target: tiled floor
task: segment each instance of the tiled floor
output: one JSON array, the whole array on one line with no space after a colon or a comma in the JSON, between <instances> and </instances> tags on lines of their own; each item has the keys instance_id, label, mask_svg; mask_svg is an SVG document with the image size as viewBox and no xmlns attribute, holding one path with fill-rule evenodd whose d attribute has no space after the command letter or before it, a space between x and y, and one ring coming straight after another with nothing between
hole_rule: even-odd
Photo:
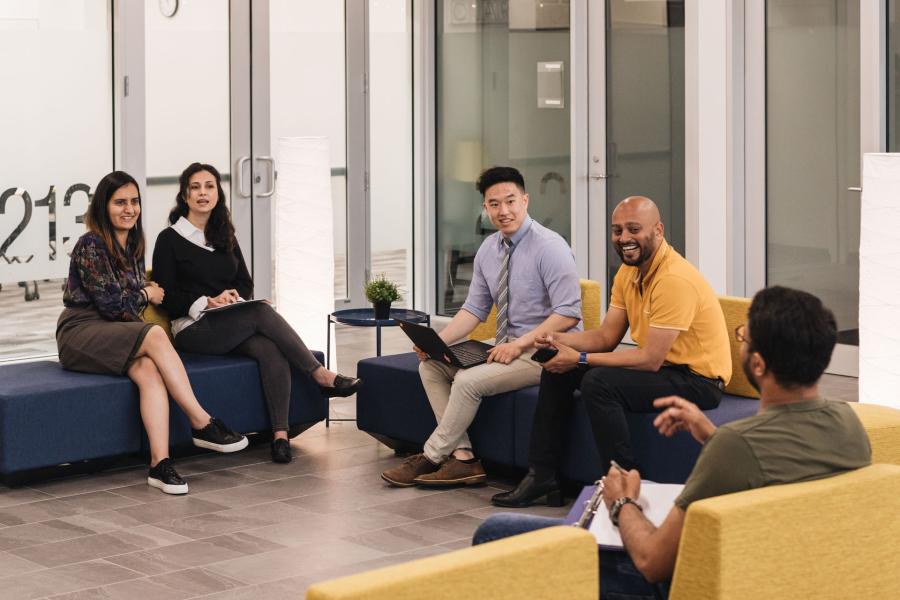
<instances>
[{"instance_id":1,"label":"tiled floor","mask_svg":"<svg viewBox=\"0 0 900 600\"><path fill-rule=\"evenodd\" d=\"M489 506L489 497L512 482L492 479L487 486L439 491L388 488L379 478L379 472L400 462L389 450L355 428L354 422L339 422L326 429L322 423L292 441L296 460L287 466L269 463L266 447L255 447L233 455L206 455L176 462L192 488L188 497L168 497L145 485L146 470L134 469L46 482L16 489L0 487L0 599L62 598L69 599L142 599L301 597L312 582L466 547L479 522L497 510ZM374 332L341 326L337 332L340 371L352 374L357 360L374 352ZM856 400L857 380L828 376L822 391L830 396ZM385 330L384 353L406 351L410 345L400 331ZM354 416L355 409L352 398L332 403L332 416ZM559 516L569 510L540 507L527 512Z\"/></svg>"}]
</instances>

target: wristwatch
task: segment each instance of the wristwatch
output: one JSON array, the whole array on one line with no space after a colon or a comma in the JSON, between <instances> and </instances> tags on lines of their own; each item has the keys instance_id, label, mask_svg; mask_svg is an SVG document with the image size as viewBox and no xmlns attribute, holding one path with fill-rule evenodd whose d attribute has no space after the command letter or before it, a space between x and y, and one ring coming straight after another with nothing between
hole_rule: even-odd
<instances>
[{"instance_id":1,"label":"wristwatch","mask_svg":"<svg viewBox=\"0 0 900 600\"><path fill-rule=\"evenodd\" d=\"M643 508L634 499L627 497L621 497L616 500L609 509L609 514L610 520L614 526L618 527L619 517L620 512L623 506L627 504L632 504L643 513Z\"/></svg>"},{"instance_id":2,"label":"wristwatch","mask_svg":"<svg viewBox=\"0 0 900 600\"><path fill-rule=\"evenodd\" d=\"M578 364L587 366L588 364L587 353L585 352L580 352Z\"/></svg>"}]
</instances>

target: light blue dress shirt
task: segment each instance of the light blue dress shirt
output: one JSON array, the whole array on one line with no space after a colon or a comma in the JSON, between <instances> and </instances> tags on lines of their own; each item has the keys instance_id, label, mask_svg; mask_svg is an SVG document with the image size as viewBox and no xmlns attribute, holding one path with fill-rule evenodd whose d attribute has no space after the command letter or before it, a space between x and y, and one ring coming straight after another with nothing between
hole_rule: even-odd
<instances>
[{"instance_id":1,"label":"light blue dress shirt","mask_svg":"<svg viewBox=\"0 0 900 600\"><path fill-rule=\"evenodd\" d=\"M528 218L513 236L509 265L509 298L508 303L509 335L515 338L523 336L538 326L552 313L578 319L578 323L569 330L581 330L581 291L574 255L562 236ZM496 232L484 240L475 256L473 276L466 301L461 308L485 321L499 294L499 277L504 255L500 232Z\"/></svg>"}]
</instances>

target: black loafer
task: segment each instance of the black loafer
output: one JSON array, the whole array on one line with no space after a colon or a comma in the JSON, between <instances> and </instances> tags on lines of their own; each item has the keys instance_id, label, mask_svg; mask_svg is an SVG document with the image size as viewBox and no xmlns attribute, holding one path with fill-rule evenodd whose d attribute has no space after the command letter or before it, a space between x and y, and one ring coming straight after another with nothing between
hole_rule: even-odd
<instances>
[{"instance_id":1,"label":"black loafer","mask_svg":"<svg viewBox=\"0 0 900 600\"><path fill-rule=\"evenodd\" d=\"M329 387L320 385L319 388L322 394L327 397L347 397L357 392L362 385L362 380L358 378L345 377L345 376L338 374L335 378L333 386Z\"/></svg>"},{"instance_id":2,"label":"black loafer","mask_svg":"<svg viewBox=\"0 0 900 600\"><path fill-rule=\"evenodd\" d=\"M533 470L530 469L528 473L514 490L494 495L491 499L492 505L509 508L527 508L543 497L546 497L546 505L557 507L563 506L564 501L558 481L553 477L538 481Z\"/></svg>"},{"instance_id":3,"label":"black loafer","mask_svg":"<svg viewBox=\"0 0 900 600\"><path fill-rule=\"evenodd\" d=\"M271 445L271 453L272 461L276 463L290 463L292 460L292 454L289 440L283 439L274 439Z\"/></svg>"}]
</instances>

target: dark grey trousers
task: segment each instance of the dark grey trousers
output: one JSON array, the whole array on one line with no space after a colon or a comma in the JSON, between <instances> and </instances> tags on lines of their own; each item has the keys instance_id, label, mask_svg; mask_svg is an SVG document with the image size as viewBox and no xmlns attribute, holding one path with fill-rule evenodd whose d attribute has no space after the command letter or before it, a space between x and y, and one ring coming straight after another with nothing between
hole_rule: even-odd
<instances>
[{"instance_id":1,"label":"dark grey trousers","mask_svg":"<svg viewBox=\"0 0 900 600\"><path fill-rule=\"evenodd\" d=\"M265 303L254 303L219 312L210 313L177 334L175 341L176 347L187 352L218 355L233 353L253 358L258 363L262 385L273 431L283 431L288 429L288 414L290 402L291 378L291 366L310 376L321 365L293 329L271 306Z\"/></svg>"}]
</instances>

